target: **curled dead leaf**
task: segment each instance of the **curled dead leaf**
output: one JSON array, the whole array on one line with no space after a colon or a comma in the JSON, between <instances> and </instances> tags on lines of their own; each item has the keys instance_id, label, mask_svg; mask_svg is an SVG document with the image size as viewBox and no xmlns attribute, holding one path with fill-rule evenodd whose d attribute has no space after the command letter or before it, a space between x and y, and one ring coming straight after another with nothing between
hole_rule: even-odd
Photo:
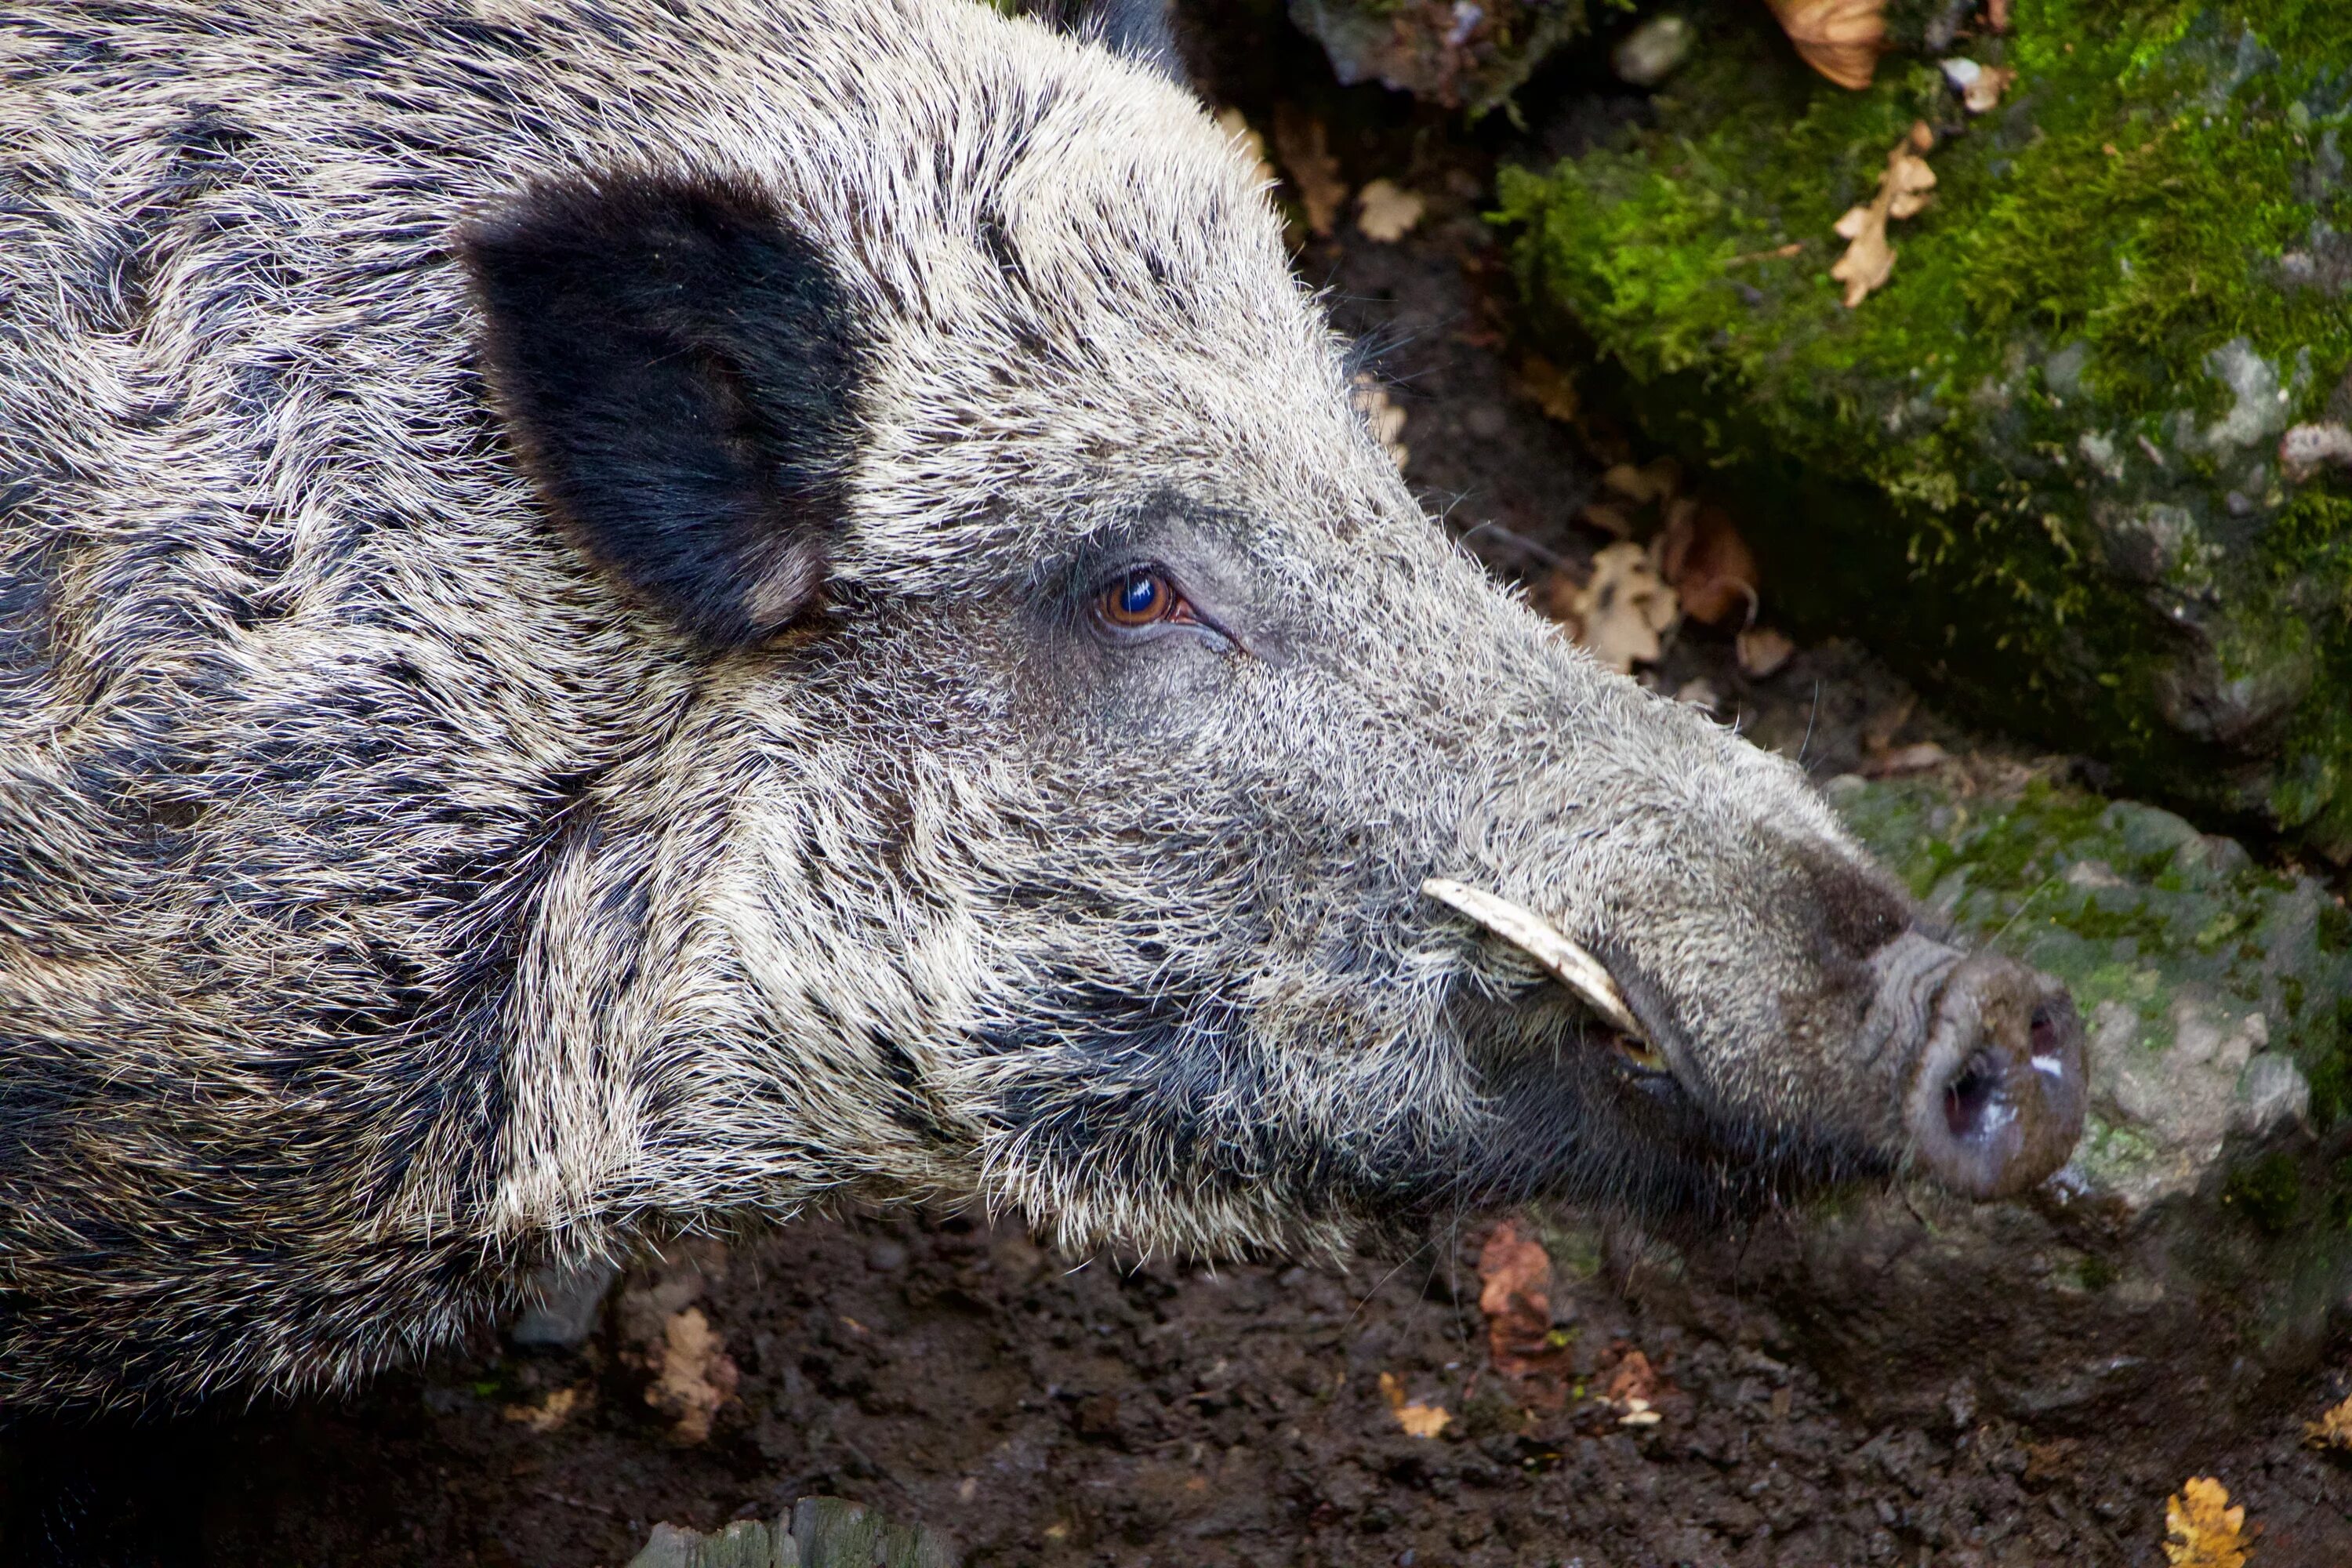
<instances>
[{"instance_id":1,"label":"curled dead leaf","mask_svg":"<svg viewBox=\"0 0 2352 1568\"><path fill-rule=\"evenodd\" d=\"M2179 1493L2168 1500L2166 1556L2172 1568L2243 1568L2251 1551L2242 1535L2244 1506L2230 1507L2228 1490L2213 1478L2189 1479Z\"/></svg>"},{"instance_id":2,"label":"curled dead leaf","mask_svg":"<svg viewBox=\"0 0 2352 1568\"><path fill-rule=\"evenodd\" d=\"M1330 235L1349 194L1337 158L1329 150L1328 129L1322 121L1307 115L1286 104L1277 108L1274 124L1274 147L1304 209L1308 228L1318 237Z\"/></svg>"},{"instance_id":3,"label":"curled dead leaf","mask_svg":"<svg viewBox=\"0 0 2352 1568\"><path fill-rule=\"evenodd\" d=\"M1451 1414L1439 1405L1408 1402L1402 1383L1391 1373L1383 1372L1379 1376L1380 1389L1400 1427L1409 1436L1424 1439L1437 1437L1452 1421Z\"/></svg>"},{"instance_id":4,"label":"curled dead leaf","mask_svg":"<svg viewBox=\"0 0 2352 1568\"><path fill-rule=\"evenodd\" d=\"M1963 106L1972 114L1985 114L1997 106L2007 89L2016 79L2017 72L2012 68L1996 66L1980 68L1974 81L1963 89Z\"/></svg>"},{"instance_id":5,"label":"curled dead leaf","mask_svg":"<svg viewBox=\"0 0 2352 1568\"><path fill-rule=\"evenodd\" d=\"M1841 87L1858 90L1870 85L1877 58L1885 49L1885 0L1770 0L1771 7L1800 56L1818 72Z\"/></svg>"},{"instance_id":6,"label":"curled dead leaf","mask_svg":"<svg viewBox=\"0 0 2352 1568\"><path fill-rule=\"evenodd\" d=\"M1669 504L1657 551L1661 573L1678 597L1683 613L1704 624L1719 626L1738 616L1752 621L1757 608L1759 571L1753 553L1723 508L1682 497Z\"/></svg>"},{"instance_id":7,"label":"curled dead leaf","mask_svg":"<svg viewBox=\"0 0 2352 1568\"><path fill-rule=\"evenodd\" d=\"M1377 242L1391 243L1401 238L1419 223L1426 209L1424 197L1386 178L1378 178L1366 184L1357 195L1358 227L1366 237Z\"/></svg>"},{"instance_id":8,"label":"curled dead leaf","mask_svg":"<svg viewBox=\"0 0 2352 1568\"><path fill-rule=\"evenodd\" d=\"M1680 606L1674 589L1664 582L1649 550L1626 541L1604 547L1594 558L1592 574L1572 607L1580 627L1578 641L1604 663L1622 673L1630 671L1633 664L1655 662L1664 653L1664 637L1680 619Z\"/></svg>"}]
</instances>

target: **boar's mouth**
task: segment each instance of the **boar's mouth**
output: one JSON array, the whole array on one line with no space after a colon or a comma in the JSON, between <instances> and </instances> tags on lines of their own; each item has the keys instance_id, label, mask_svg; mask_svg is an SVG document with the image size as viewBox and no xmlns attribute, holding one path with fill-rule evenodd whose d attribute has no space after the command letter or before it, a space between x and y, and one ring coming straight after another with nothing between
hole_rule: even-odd
<instances>
[{"instance_id":1,"label":"boar's mouth","mask_svg":"<svg viewBox=\"0 0 2352 1568\"><path fill-rule=\"evenodd\" d=\"M1587 949L1561 933L1548 921L1520 905L1453 879L1433 878L1423 882L1422 891L1522 951L1586 1003L1603 1022L1654 1056L1656 1049L1608 970Z\"/></svg>"}]
</instances>

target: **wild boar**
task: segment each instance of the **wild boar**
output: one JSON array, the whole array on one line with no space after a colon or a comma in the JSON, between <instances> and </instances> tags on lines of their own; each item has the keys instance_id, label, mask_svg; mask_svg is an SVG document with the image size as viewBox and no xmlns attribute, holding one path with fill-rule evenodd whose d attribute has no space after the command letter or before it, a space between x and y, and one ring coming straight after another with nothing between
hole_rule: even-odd
<instances>
[{"instance_id":1,"label":"wild boar","mask_svg":"<svg viewBox=\"0 0 2352 1568\"><path fill-rule=\"evenodd\" d=\"M18 0L0 19L0 1400L22 1405L160 1401L341 1384L460 1331L539 1267L601 1256L639 1237L863 1199L966 1198L1031 1217L1068 1247L1322 1251L1446 1207L1548 1193L1721 1215L1811 1183L1919 1164L1969 1194L2014 1194L2060 1164L2081 1121L2080 1026L2060 988L2009 962L1946 945L1790 764L1592 663L1433 526L1352 405L1350 353L1297 280L1253 166L1166 73L967 0Z\"/></svg>"}]
</instances>

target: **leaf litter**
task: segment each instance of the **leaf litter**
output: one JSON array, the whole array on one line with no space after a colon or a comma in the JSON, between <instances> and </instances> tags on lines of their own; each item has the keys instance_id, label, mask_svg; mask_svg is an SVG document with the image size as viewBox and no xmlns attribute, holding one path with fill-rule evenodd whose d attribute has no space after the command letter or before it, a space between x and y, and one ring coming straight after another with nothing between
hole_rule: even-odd
<instances>
[{"instance_id":1,"label":"leaf litter","mask_svg":"<svg viewBox=\"0 0 2352 1568\"><path fill-rule=\"evenodd\" d=\"M1843 303L1851 310L1890 279L1897 253L1886 237L1888 221L1914 216L1929 204L1937 179L1922 154L1933 149L1936 132L1923 121L1916 121L1907 135L1889 152L1877 193L1870 203L1853 207L1835 224L1835 233L1849 241L1848 248L1830 270L1831 278L1846 285Z\"/></svg>"}]
</instances>

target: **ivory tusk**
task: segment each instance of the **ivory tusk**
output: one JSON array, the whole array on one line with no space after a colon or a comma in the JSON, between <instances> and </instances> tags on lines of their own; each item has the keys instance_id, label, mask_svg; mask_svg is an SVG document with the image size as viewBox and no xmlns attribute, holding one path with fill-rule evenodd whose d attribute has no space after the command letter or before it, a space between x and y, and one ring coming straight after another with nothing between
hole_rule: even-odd
<instances>
[{"instance_id":1,"label":"ivory tusk","mask_svg":"<svg viewBox=\"0 0 2352 1568\"><path fill-rule=\"evenodd\" d=\"M1422 891L1522 950L1585 1002L1607 1025L1646 1043L1647 1037L1609 972L1585 949L1526 908L1451 879L1432 878L1422 884Z\"/></svg>"}]
</instances>

